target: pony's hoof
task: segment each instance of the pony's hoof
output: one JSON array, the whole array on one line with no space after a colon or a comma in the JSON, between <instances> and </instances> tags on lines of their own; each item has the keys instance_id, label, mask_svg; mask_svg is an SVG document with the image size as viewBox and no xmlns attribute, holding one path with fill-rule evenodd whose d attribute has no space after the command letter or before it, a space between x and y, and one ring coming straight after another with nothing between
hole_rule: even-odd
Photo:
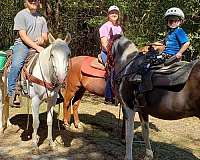
<instances>
[{"instance_id":1,"label":"pony's hoof","mask_svg":"<svg viewBox=\"0 0 200 160\"><path fill-rule=\"evenodd\" d=\"M52 151L57 149L56 143L54 142L53 142L49 145Z\"/></svg>"},{"instance_id":2,"label":"pony's hoof","mask_svg":"<svg viewBox=\"0 0 200 160\"><path fill-rule=\"evenodd\" d=\"M61 136L57 136L59 137L56 137L55 141L56 145L62 146L63 147L64 146L64 142Z\"/></svg>"},{"instance_id":3,"label":"pony's hoof","mask_svg":"<svg viewBox=\"0 0 200 160\"><path fill-rule=\"evenodd\" d=\"M77 122L79 123L75 123L74 126L76 129L83 129L84 128L84 124L81 122Z\"/></svg>"},{"instance_id":4,"label":"pony's hoof","mask_svg":"<svg viewBox=\"0 0 200 160\"><path fill-rule=\"evenodd\" d=\"M49 151L55 151L56 149L56 145L57 144L53 143L49 145L47 149Z\"/></svg>"},{"instance_id":5,"label":"pony's hoof","mask_svg":"<svg viewBox=\"0 0 200 160\"><path fill-rule=\"evenodd\" d=\"M40 153L38 146L37 148L33 148L32 150L32 154L35 155L39 155Z\"/></svg>"},{"instance_id":6,"label":"pony's hoof","mask_svg":"<svg viewBox=\"0 0 200 160\"><path fill-rule=\"evenodd\" d=\"M126 144L126 140L123 138L121 138L121 142L124 146Z\"/></svg>"},{"instance_id":7,"label":"pony's hoof","mask_svg":"<svg viewBox=\"0 0 200 160\"><path fill-rule=\"evenodd\" d=\"M4 129L2 127L0 130L0 135L1 137L4 133Z\"/></svg>"},{"instance_id":8,"label":"pony's hoof","mask_svg":"<svg viewBox=\"0 0 200 160\"><path fill-rule=\"evenodd\" d=\"M84 132L84 124L80 122L77 124L77 128L76 126L73 122L71 126L70 128L74 131L77 132Z\"/></svg>"},{"instance_id":9,"label":"pony's hoof","mask_svg":"<svg viewBox=\"0 0 200 160\"><path fill-rule=\"evenodd\" d=\"M153 160L153 154L152 150L146 149L146 154L144 158L144 160Z\"/></svg>"},{"instance_id":10,"label":"pony's hoof","mask_svg":"<svg viewBox=\"0 0 200 160\"><path fill-rule=\"evenodd\" d=\"M70 129L70 125L68 124L63 124L63 126L65 130L69 130Z\"/></svg>"}]
</instances>

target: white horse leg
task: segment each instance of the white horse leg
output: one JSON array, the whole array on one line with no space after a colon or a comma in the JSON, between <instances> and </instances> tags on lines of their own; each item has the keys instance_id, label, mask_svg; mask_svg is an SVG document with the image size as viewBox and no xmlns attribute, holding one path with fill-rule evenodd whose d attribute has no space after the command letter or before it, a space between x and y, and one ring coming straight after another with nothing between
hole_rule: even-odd
<instances>
[{"instance_id":1,"label":"white horse leg","mask_svg":"<svg viewBox=\"0 0 200 160\"><path fill-rule=\"evenodd\" d=\"M37 135L37 131L39 127L39 107L41 100L40 101L39 97L36 96L32 98L32 108L33 124L33 128L32 141L33 149L33 153L36 154L39 152L39 149L37 144L39 139L39 136Z\"/></svg>"},{"instance_id":2,"label":"white horse leg","mask_svg":"<svg viewBox=\"0 0 200 160\"><path fill-rule=\"evenodd\" d=\"M125 159L127 160L131 160L133 159L132 154L132 148L133 140L134 132L133 134L134 124L134 120L135 112L131 109L127 107L125 107L126 112L127 116L126 123L125 121L126 126L125 124L126 136L126 154Z\"/></svg>"},{"instance_id":3,"label":"white horse leg","mask_svg":"<svg viewBox=\"0 0 200 160\"><path fill-rule=\"evenodd\" d=\"M145 144L145 153L146 151L145 155L144 160L152 160L153 158L153 151L152 151L150 142L149 137L149 124L148 115L144 115L146 120L144 120L144 118L142 114L140 112L139 115L142 127L142 133Z\"/></svg>"},{"instance_id":4,"label":"white horse leg","mask_svg":"<svg viewBox=\"0 0 200 160\"><path fill-rule=\"evenodd\" d=\"M53 107L54 105L55 107L57 95L56 93L48 102L48 108L47 121L48 131L48 135L47 139L49 142L50 150L51 150L55 149L55 145L53 141L52 134L53 117L53 110L54 112Z\"/></svg>"}]
</instances>

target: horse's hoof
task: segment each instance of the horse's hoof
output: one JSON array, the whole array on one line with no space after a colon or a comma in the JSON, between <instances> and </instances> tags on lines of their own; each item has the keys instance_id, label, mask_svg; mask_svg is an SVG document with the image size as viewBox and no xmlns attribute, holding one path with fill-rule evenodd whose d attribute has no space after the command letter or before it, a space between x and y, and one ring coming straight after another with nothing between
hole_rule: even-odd
<instances>
[{"instance_id":1,"label":"horse's hoof","mask_svg":"<svg viewBox=\"0 0 200 160\"><path fill-rule=\"evenodd\" d=\"M64 146L64 142L61 136L57 136L59 137L56 137L55 141L56 145L63 146Z\"/></svg>"},{"instance_id":2,"label":"horse's hoof","mask_svg":"<svg viewBox=\"0 0 200 160\"><path fill-rule=\"evenodd\" d=\"M121 138L121 142L124 146L126 144L126 140L123 138Z\"/></svg>"},{"instance_id":3,"label":"horse's hoof","mask_svg":"<svg viewBox=\"0 0 200 160\"><path fill-rule=\"evenodd\" d=\"M70 128L74 131L77 132L84 132L84 124L80 122L77 124L77 128L76 125L73 123L72 123Z\"/></svg>"},{"instance_id":4,"label":"horse's hoof","mask_svg":"<svg viewBox=\"0 0 200 160\"><path fill-rule=\"evenodd\" d=\"M153 160L153 154L152 150L146 149L146 154L144 158L144 160Z\"/></svg>"},{"instance_id":5,"label":"horse's hoof","mask_svg":"<svg viewBox=\"0 0 200 160\"><path fill-rule=\"evenodd\" d=\"M65 130L69 130L70 129L70 125L68 124L63 124L63 126Z\"/></svg>"},{"instance_id":6,"label":"horse's hoof","mask_svg":"<svg viewBox=\"0 0 200 160\"><path fill-rule=\"evenodd\" d=\"M77 122L79 123L75 123L74 126L76 129L83 129L84 128L84 124L81 122Z\"/></svg>"},{"instance_id":7,"label":"horse's hoof","mask_svg":"<svg viewBox=\"0 0 200 160\"><path fill-rule=\"evenodd\" d=\"M40 153L38 146L37 148L33 148L32 150L32 154L35 155L39 155Z\"/></svg>"},{"instance_id":8,"label":"horse's hoof","mask_svg":"<svg viewBox=\"0 0 200 160\"><path fill-rule=\"evenodd\" d=\"M4 129L2 127L0 130L0 135L1 137L4 133Z\"/></svg>"},{"instance_id":9,"label":"horse's hoof","mask_svg":"<svg viewBox=\"0 0 200 160\"><path fill-rule=\"evenodd\" d=\"M51 151L53 151L57 149L56 143L52 142L49 144L50 150Z\"/></svg>"},{"instance_id":10,"label":"horse's hoof","mask_svg":"<svg viewBox=\"0 0 200 160\"><path fill-rule=\"evenodd\" d=\"M48 146L47 149L49 151L55 151L56 149L56 145L52 144Z\"/></svg>"}]
</instances>

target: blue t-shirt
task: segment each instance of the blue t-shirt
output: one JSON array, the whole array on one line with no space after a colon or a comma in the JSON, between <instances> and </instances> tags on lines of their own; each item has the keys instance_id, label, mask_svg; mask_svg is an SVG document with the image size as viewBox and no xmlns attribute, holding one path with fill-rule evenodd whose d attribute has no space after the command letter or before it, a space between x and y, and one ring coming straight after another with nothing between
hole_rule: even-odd
<instances>
[{"instance_id":1,"label":"blue t-shirt","mask_svg":"<svg viewBox=\"0 0 200 160\"><path fill-rule=\"evenodd\" d=\"M185 32L182 28L178 27L178 28L170 30L168 33L168 34L165 40L165 44L166 46L163 52L165 54L174 55L179 51L181 47L184 43L189 42L189 38Z\"/></svg>"}]
</instances>

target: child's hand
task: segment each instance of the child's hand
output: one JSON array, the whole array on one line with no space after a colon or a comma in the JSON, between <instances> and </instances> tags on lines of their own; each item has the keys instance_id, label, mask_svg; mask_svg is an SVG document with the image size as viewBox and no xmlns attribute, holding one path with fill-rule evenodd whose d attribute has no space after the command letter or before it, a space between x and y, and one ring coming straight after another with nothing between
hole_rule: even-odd
<instances>
[{"instance_id":1,"label":"child's hand","mask_svg":"<svg viewBox=\"0 0 200 160\"><path fill-rule=\"evenodd\" d=\"M177 59L181 59L182 57L182 53L178 52L176 55Z\"/></svg>"},{"instance_id":2,"label":"child's hand","mask_svg":"<svg viewBox=\"0 0 200 160\"><path fill-rule=\"evenodd\" d=\"M39 45L36 49L39 54L42 50L44 50L44 48L40 46Z\"/></svg>"}]
</instances>

